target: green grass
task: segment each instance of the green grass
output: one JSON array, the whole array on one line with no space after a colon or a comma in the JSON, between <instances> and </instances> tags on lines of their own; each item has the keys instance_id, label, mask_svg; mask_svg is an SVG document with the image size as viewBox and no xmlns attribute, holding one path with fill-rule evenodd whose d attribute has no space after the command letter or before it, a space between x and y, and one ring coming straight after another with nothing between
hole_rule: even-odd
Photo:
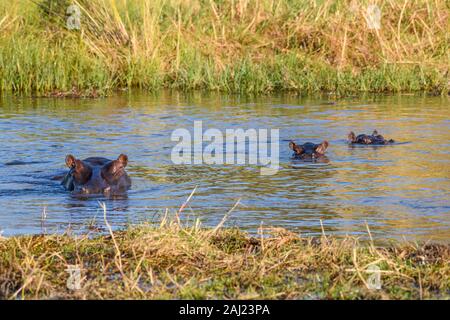
<instances>
[{"instance_id":1,"label":"green grass","mask_svg":"<svg viewBox=\"0 0 450 320\"><path fill-rule=\"evenodd\" d=\"M22 0L13 2L0 0L0 89L4 91L62 95L83 92L104 94L114 89L137 87L152 90L164 88L217 90L238 93L268 93L281 90L308 93L324 91L334 93L424 91L436 94L447 94L449 90L449 45L448 27L449 9L444 1L402 1L378 0L382 13L380 30L368 30L365 14L369 1L316 0L247 0L221 1L199 0L146 0L138 1L110 0L74 1L81 9L81 30L67 30L65 23L65 9L73 1L37 0Z\"/></svg>"},{"instance_id":2,"label":"green grass","mask_svg":"<svg viewBox=\"0 0 450 320\"><path fill-rule=\"evenodd\" d=\"M75 237L66 235L25 236L0 239L0 299L220 299L450 299L450 246L441 244L421 244L405 243L381 247L349 237L339 239L325 236L318 238L303 238L284 229L276 228L266 228L259 230L260 236L253 237L238 229L204 228L197 223L193 226L182 226L178 223L165 220L158 226L142 225L103 235L89 234ZM71 265L77 265L81 271L80 289L70 290L66 285L70 274L66 270ZM366 272L369 265L377 265L381 271L381 290L369 288L371 274Z\"/></svg>"}]
</instances>

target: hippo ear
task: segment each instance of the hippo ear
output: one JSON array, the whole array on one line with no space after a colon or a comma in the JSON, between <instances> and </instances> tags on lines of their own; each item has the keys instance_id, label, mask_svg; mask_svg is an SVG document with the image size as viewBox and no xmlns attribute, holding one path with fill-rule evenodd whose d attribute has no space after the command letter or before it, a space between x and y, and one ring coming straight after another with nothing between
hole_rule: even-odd
<instances>
[{"instance_id":1,"label":"hippo ear","mask_svg":"<svg viewBox=\"0 0 450 320\"><path fill-rule=\"evenodd\" d=\"M89 165L78 159L77 159L72 155L67 155L66 158L66 165L71 169L68 175L68 179L70 179L68 183L68 186L74 182L76 182L80 184L83 184L87 182L90 178L92 174L92 170ZM67 188L70 190L71 186Z\"/></svg>"},{"instance_id":2,"label":"hippo ear","mask_svg":"<svg viewBox=\"0 0 450 320\"><path fill-rule=\"evenodd\" d=\"M378 131L376 130L374 130L372 134L374 136L378 136Z\"/></svg>"},{"instance_id":3,"label":"hippo ear","mask_svg":"<svg viewBox=\"0 0 450 320\"><path fill-rule=\"evenodd\" d=\"M356 140L356 136L354 132L352 130L348 135L348 141L351 142L355 142Z\"/></svg>"},{"instance_id":4,"label":"hippo ear","mask_svg":"<svg viewBox=\"0 0 450 320\"><path fill-rule=\"evenodd\" d=\"M303 148L300 146L299 146L292 141L289 144L290 149L294 151L295 153L299 155L303 153Z\"/></svg>"},{"instance_id":5,"label":"hippo ear","mask_svg":"<svg viewBox=\"0 0 450 320\"><path fill-rule=\"evenodd\" d=\"M124 154L120 154L117 160L120 164L121 163L124 168L127 166L128 162L128 156Z\"/></svg>"},{"instance_id":6,"label":"hippo ear","mask_svg":"<svg viewBox=\"0 0 450 320\"><path fill-rule=\"evenodd\" d=\"M75 158L74 156L69 154L69 155L66 156L66 165L70 168L74 168L78 171L84 170L84 168L85 166L81 160Z\"/></svg>"},{"instance_id":7,"label":"hippo ear","mask_svg":"<svg viewBox=\"0 0 450 320\"><path fill-rule=\"evenodd\" d=\"M125 168L128 162L128 158L126 155L122 154L116 159L118 160L111 161L106 164L105 164L101 170L101 176L109 183L115 183L124 171L123 169Z\"/></svg>"},{"instance_id":8,"label":"hippo ear","mask_svg":"<svg viewBox=\"0 0 450 320\"><path fill-rule=\"evenodd\" d=\"M315 152L322 154L324 154L329 145L328 141L323 141L322 143L318 145L315 149Z\"/></svg>"},{"instance_id":9,"label":"hippo ear","mask_svg":"<svg viewBox=\"0 0 450 320\"><path fill-rule=\"evenodd\" d=\"M294 147L297 145L292 141L290 141L289 144L289 148L292 150L294 150Z\"/></svg>"},{"instance_id":10,"label":"hippo ear","mask_svg":"<svg viewBox=\"0 0 450 320\"><path fill-rule=\"evenodd\" d=\"M76 166L76 159L73 155L69 154L68 156L67 154L65 161L66 165L70 168L72 168Z\"/></svg>"}]
</instances>

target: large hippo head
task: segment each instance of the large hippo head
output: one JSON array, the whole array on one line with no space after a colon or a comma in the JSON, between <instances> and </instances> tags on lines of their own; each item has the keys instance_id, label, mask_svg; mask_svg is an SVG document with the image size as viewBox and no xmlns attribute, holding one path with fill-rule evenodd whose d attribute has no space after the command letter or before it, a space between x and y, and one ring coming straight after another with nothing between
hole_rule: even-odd
<instances>
[{"instance_id":1,"label":"large hippo head","mask_svg":"<svg viewBox=\"0 0 450 320\"><path fill-rule=\"evenodd\" d=\"M92 157L82 160L77 159L72 155L66 155L66 164L70 169L62 181L62 185L68 190L83 194L116 194L125 192L131 185L131 180L126 173L125 168L128 162L128 157L122 153L116 160L111 160L99 157Z\"/></svg>"},{"instance_id":2,"label":"large hippo head","mask_svg":"<svg viewBox=\"0 0 450 320\"><path fill-rule=\"evenodd\" d=\"M319 144L315 144L310 142L307 142L301 145L299 145L291 141L289 144L290 149L294 151L294 156L298 158L305 159L314 159L319 158L324 156L325 152L329 145L328 141L323 141L323 142Z\"/></svg>"}]
</instances>

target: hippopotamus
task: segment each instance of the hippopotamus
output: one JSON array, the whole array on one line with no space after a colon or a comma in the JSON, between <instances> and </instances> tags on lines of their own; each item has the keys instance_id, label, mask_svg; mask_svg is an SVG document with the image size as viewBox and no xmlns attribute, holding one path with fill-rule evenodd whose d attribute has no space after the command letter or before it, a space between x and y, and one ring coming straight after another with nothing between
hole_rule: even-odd
<instances>
[{"instance_id":1,"label":"hippopotamus","mask_svg":"<svg viewBox=\"0 0 450 320\"><path fill-rule=\"evenodd\" d=\"M66 157L65 161L70 170L64 177L62 184L66 190L81 194L96 194L113 195L123 193L131 187L131 180L124 169L128 163L128 156L121 153L116 160L111 160L101 157L90 157L83 160L76 159L74 156L69 154Z\"/></svg>"},{"instance_id":2,"label":"hippopotamus","mask_svg":"<svg viewBox=\"0 0 450 320\"><path fill-rule=\"evenodd\" d=\"M315 144L310 142L307 142L301 145L299 145L291 141L289 144L290 149L294 151L294 157L304 160L311 160L313 161L320 158L324 157L325 152L329 145L329 144L326 140L319 144Z\"/></svg>"},{"instance_id":3,"label":"hippopotamus","mask_svg":"<svg viewBox=\"0 0 450 320\"><path fill-rule=\"evenodd\" d=\"M348 140L349 144L356 144L375 145L384 145L394 143L395 141L391 139L390 140L386 140L382 135L378 134L377 130L374 130L372 134L372 135L361 134L356 136L354 132L352 130L348 135Z\"/></svg>"}]
</instances>

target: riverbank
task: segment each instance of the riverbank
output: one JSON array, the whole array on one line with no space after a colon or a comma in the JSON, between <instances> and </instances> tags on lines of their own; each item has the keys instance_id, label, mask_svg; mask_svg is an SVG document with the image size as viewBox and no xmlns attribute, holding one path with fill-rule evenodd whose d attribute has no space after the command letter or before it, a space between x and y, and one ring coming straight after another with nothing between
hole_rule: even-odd
<instances>
[{"instance_id":1,"label":"riverbank","mask_svg":"<svg viewBox=\"0 0 450 320\"><path fill-rule=\"evenodd\" d=\"M444 1L377 1L381 11L379 28L371 22L367 9L368 4L357 1L302 1L240 0L218 3L206 0L136 1L111 0L73 1L81 11L80 19L72 12L70 18L66 11L72 1L57 1L53 0L24 1L0 1L0 90L5 91L62 97L98 97L118 89L142 88L148 90L167 88L186 90L198 89L240 93L268 93L276 91L292 91L300 94L324 92L342 95L360 92L404 92L423 91L433 94L447 95L449 91L448 65L448 9ZM67 29L69 17L72 30Z\"/></svg>"},{"instance_id":2,"label":"riverbank","mask_svg":"<svg viewBox=\"0 0 450 320\"><path fill-rule=\"evenodd\" d=\"M450 249L448 245L405 243L378 248L369 242L362 243L354 238L336 238L325 236L318 238L303 238L284 229L266 228L259 230L259 236L253 237L237 229L203 228L198 223L193 226L182 226L176 222L163 221L160 226L142 225L100 236L86 235L82 236L54 235L0 238L0 299L262 299L450 299ZM380 272L379 282L376 274L370 271L379 268ZM80 281L76 282L78 268ZM382 289L376 289L378 283Z\"/></svg>"}]
</instances>

